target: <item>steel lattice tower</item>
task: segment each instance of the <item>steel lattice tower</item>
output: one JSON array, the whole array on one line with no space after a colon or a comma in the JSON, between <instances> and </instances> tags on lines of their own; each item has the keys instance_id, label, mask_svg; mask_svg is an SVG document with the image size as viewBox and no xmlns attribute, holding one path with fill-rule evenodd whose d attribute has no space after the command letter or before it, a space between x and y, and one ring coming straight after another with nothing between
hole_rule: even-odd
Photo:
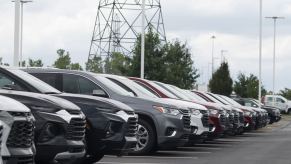
<instances>
[{"instance_id":1,"label":"steel lattice tower","mask_svg":"<svg viewBox=\"0 0 291 164\"><path fill-rule=\"evenodd\" d=\"M110 57L113 52L119 52L127 56L131 56L133 47L135 42L141 31L142 7L142 0L100 0L99 3L94 29L90 47L89 58L87 59L91 59L95 56L100 56L104 59ZM150 26L152 27L153 31L159 35L162 41L166 41L165 31L164 26L162 13L160 0L146 0L145 8L146 22L145 30L147 31Z\"/></svg>"}]
</instances>

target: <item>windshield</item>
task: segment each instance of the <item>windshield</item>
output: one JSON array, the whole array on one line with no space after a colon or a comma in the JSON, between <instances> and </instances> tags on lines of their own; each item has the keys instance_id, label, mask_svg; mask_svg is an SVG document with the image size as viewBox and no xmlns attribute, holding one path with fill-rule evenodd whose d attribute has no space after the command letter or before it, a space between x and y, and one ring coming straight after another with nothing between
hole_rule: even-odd
<instances>
[{"instance_id":1,"label":"windshield","mask_svg":"<svg viewBox=\"0 0 291 164\"><path fill-rule=\"evenodd\" d=\"M15 69L8 69L9 71L20 78L28 83L34 87L42 93L48 94L49 93L61 93L60 91L52 87L46 83L35 77L34 76L27 73L21 70Z\"/></svg>"},{"instance_id":2,"label":"windshield","mask_svg":"<svg viewBox=\"0 0 291 164\"><path fill-rule=\"evenodd\" d=\"M188 90L182 90L185 94L189 95L192 99L193 98L198 101L203 102L207 102L207 101L194 93Z\"/></svg>"},{"instance_id":3,"label":"windshield","mask_svg":"<svg viewBox=\"0 0 291 164\"><path fill-rule=\"evenodd\" d=\"M233 105L237 106L241 106L242 105L238 103L232 99L226 96L220 95L219 96L221 97L232 104Z\"/></svg>"},{"instance_id":4,"label":"windshield","mask_svg":"<svg viewBox=\"0 0 291 164\"><path fill-rule=\"evenodd\" d=\"M114 78L108 77L110 79L118 80L120 82L124 85L132 90L136 93L138 97L143 97L143 96L147 97L158 98L157 96L146 89L135 82L127 78L122 78L124 77L119 78L119 77Z\"/></svg>"},{"instance_id":5,"label":"windshield","mask_svg":"<svg viewBox=\"0 0 291 164\"><path fill-rule=\"evenodd\" d=\"M110 80L102 76L100 76L96 74L92 74L94 77L104 85L112 90L116 93L120 95L129 96L134 97L134 95L121 87Z\"/></svg>"},{"instance_id":6,"label":"windshield","mask_svg":"<svg viewBox=\"0 0 291 164\"><path fill-rule=\"evenodd\" d=\"M225 105L230 105L230 103L223 99L215 95L209 94L211 93L206 93L205 95L212 100L218 103Z\"/></svg>"},{"instance_id":7,"label":"windshield","mask_svg":"<svg viewBox=\"0 0 291 164\"><path fill-rule=\"evenodd\" d=\"M169 85L157 82L155 82L156 84L162 87L178 97L179 98L183 100L191 101L191 99L186 96L182 93L181 93Z\"/></svg>"},{"instance_id":8,"label":"windshield","mask_svg":"<svg viewBox=\"0 0 291 164\"><path fill-rule=\"evenodd\" d=\"M151 81L147 81L148 83L157 89L164 94L170 98L177 99L178 99L178 97L167 90L162 87Z\"/></svg>"}]
</instances>

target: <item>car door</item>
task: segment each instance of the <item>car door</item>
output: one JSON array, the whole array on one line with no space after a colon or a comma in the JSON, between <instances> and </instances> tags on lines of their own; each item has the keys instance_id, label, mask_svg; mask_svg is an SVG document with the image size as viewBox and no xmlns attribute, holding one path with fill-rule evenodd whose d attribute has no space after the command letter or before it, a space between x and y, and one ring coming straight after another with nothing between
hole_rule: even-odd
<instances>
[{"instance_id":1,"label":"car door","mask_svg":"<svg viewBox=\"0 0 291 164\"><path fill-rule=\"evenodd\" d=\"M285 100L281 99L283 98L277 97L276 98L275 107L281 108L280 109L285 111L287 107Z\"/></svg>"}]
</instances>

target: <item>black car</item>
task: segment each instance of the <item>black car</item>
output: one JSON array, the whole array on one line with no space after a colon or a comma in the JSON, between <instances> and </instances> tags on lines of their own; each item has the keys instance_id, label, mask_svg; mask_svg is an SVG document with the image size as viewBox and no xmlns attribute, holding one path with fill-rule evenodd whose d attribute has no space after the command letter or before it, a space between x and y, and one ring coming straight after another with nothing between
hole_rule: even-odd
<instances>
[{"instance_id":1,"label":"black car","mask_svg":"<svg viewBox=\"0 0 291 164\"><path fill-rule=\"evenodd\" d=\"M26 91L47 94L65 99L79 106L87 118L86 135L87 150L86 155L79 163L92 163L96 162L102 158L104 154L119 155L125 154L133 150L136 146L137 116L132 108L118 101L104 98L86 95L63 93L59 91L40 80L29 74L18 69L8 68L0 68L0 75L2 78L6 78L6 82L0 81L0 83L8 85L12 83L15 84L10 89L17 90L24 90ZM82 89L86 91L90 90L90 86L84 86ZM76 86L72 84L65 87L69 87Z\"/></svg>"},{"instance_id":2,"label":"black car","mask_svg":"<svg viewBox=\"0 0 291 164\"><path fill-rule=\"evenodd\" d=\"M36 154L35 159L37 163L41 164L48 163L54 161L73 161L84 156L85 154L85 146L83 141L85 134L85 117L78 107L74 104L70 102L63 99L51 96L40 94L26 92L6 90L0 89L0 95L6 96L16 100L22 103L28 107L31 111L36 120L35 127L35 136Z\"/></svg>"},{"instance_id":3,"label":"black car","mask_svg":"<svg viewBox=\"0 0 291 164\"><path fill-rule=\"evenodd\" d=\"M151 153L159 149L166 149L184 145L186 143L191 132L190 121L190 113L189 109L178 105L178 104L156 98L142 97L138 97L134 91L124 89L115 83L105 77L99 76L96 74L88 72L68 70L39 68L23 69L23 70L35 76L61 91L69 93L73 93L91 95L108 98L123 102L133 108L138 115L138 122L137 141L136 148L134 152L136 154L142 154L142 155Z\"/></svg>"}]
</instances>

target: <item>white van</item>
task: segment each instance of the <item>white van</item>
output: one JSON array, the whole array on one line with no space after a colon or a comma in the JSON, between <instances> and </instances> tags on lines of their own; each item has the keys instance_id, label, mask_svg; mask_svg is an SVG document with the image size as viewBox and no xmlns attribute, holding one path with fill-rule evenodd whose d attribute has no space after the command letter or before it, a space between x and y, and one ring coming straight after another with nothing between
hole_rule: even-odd
<instances>
[{"instance_id":1,"label":"white van","mask_svg":"<svg viewBox=\"0 0 291 164\"><path fill-rule=\"evenodd\" d=\"M288 100L282 96L278 95L266 95L263 99L263 104L264 102L265 106L270 106L279 108L281 112L291 114L291 101Z\"/></svg>"}]
</instances>

